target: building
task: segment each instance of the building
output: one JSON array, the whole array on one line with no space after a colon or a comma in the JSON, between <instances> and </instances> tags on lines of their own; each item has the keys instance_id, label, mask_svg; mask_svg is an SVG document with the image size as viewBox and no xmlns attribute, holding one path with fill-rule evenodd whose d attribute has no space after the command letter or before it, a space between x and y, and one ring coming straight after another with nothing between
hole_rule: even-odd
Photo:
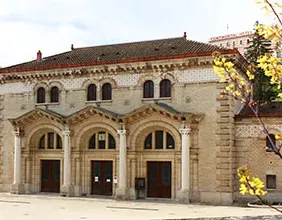
<instances>
[{"instance_id":1,"label":"building","mask_svg":"<svg viewBox=\"0 0 282 220\"><path fill-rule=\"evenodd\" d=\"M217 46L226 48L230 49L234 49L235 48L244 56L247 51L247 47L248 47L253 35L253 32L249 31L244 32L238 33L237 33L220 36L213 37L209 39L209 43L213 45L217 45ZM273 51L273 56L277 57L281 57L281 45L279 44L272 44L271 47Z\"/></svg>"},{"instance_id":2,"label":"building","mask_svg":"<svg viewBox=\"0 0 282 220\"><path fill-rule=\"evenodd\" d=\"M245 31L245 32L230 34L222 36L219 36L213 37L209 39L209 43L221 47L229 48L230 49L237 48L240 53L244 56L245 53L253 34L253 32L249 31Z\"/></svg>"},{"instance_id":3,"label":"building","mask_svg":"<svg viewBox=\"0 0 282 220\"><path fill-rule=\"evenodd\" d=\"M72 47L70 51L48 57L42 57L42 53L38 51L36 60L0 69L0 84L0 190L13 193L29 193L52 192L60 193L65 196L78 196L101 195L112 196L119 199L154 198L168 198L184 202L230 203L241 198L238 192L236 173L236 168L248 161L248 157L241 157L247 154L241 146L240 123L234 116L241 108L241 104L228 97L223 97L219 95L222 88L217 75L213 70L211 53L216 50L235 61L238 71L243 74L247 65L242 56L234 49L223 49L213 45L188 40L184 37L81 48ZM268 171L261 169L261 175L265 175Z\"/></svg>"}]
</instances>

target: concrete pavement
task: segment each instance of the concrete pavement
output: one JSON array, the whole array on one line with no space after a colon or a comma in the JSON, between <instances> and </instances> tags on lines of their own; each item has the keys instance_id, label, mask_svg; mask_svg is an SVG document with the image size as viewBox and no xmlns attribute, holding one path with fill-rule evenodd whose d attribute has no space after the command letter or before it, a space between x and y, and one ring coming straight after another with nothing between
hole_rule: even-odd
<instances>
[{"instance_id":1,"label":"concrete pavement","mask_svg":"<svg viewBox=\"0 0 282 220\"><path fill-rule=\"evenodd\" d=\"M111 220L115 219L128 220L171 219L183 219L205 217L243 216L274 215L279 214L275 211L267 208L253 208L230 206L214 206L191 204L176 204L170 201L166 202L140 201L118 201L110 199L98 198L87 198L65 197L61 197L58 195L43 195L39 194L35 195L12 195L8 193L0 193L0 220L74 220L79 220L83 219L92 220Z\"/></svg>"}]
</instances>

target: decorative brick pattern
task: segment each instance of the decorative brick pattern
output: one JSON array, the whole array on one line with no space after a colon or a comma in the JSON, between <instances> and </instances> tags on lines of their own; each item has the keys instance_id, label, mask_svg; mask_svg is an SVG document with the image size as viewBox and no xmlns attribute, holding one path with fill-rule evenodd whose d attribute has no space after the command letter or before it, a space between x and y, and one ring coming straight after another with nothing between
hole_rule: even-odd
<instances>
[{"instance_id":1,"label":"decorative brick pattern","mask_svg":"<svg viewBox=\"0 0 282 220\"><path fill-rule=\"evenodd\" d=\"M17 82L15 83L11 83L1 84L0 87L0 94L15 93L17 93L28 92L32 90L34 86L34 84L30 83Z\"/></svg>"},{"instance_id":2,"label":"decorative brick pattern","mask_svg":"<svg viewBox=\"0 0 282 220\"><path fill-rule=\"evenodd\" d=\"M206 68L204 69L191 69L183 71L180 71L176 72L176 76L177 76L179 82L188 83L204 82L217 81L219 80L219 78L215 72L210 68Z\"/></svg>"},{"instance_id":3,"label":"decorative brick pattern","mask_svg":"<svg viewBox=\"0 0 282 220\"><path fill-rule=\"evenodd\" d=\"M177 81L181 83L189 83L206 82L217 81L218 77L211 68L204 69L194 69L182 71L175 71L170 74L175 76ZM0 85L0 94L17 93L28 92L32 91L36 83L35 82L31 83L21 82L17 82L13 83L9 83ZM130 74L110 75L108 78L115 80L118 86L137 86L140 78L145 75L143 73L133 73L135 74ZM74 78L55 80L53 81L60 81L65 89L68 90L78 89L81 88L84 82L90 78L87 77L83 77L79 78ZM43 82L49 84L51 81L44 80Z\"/></svg>"},{"instance_id":4,"label":"decorative brick pattern","mask_svg":"<svg viewBox=\"0 0 282 220\"><path fill-rule=\"evenodd\" d=\"M259 135L262 131L262 129L260 125L237 125L236 128L236 137L241 137L245 138L252 137L258 137ZM266 128L269 129L275 129L281 131L282 131L282 125L277 125L277 124L275 125L266 125Z\"/></svg>"}]
</instances>

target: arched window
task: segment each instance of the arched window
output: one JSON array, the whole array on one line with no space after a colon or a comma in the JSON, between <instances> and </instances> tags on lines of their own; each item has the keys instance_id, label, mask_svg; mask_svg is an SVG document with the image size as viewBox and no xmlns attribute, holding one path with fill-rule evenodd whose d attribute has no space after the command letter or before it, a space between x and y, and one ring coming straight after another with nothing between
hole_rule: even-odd
<instances>
[{"instance_id":1,"label":"arched window","mask_svg":"<svg viewBox=\"0 0 282 220\"><path fill-rule=\"evenodd\" d=\"M105 83L102 87L102 100L111 100L112 98L112 88L110 83Z\"/></svg>"},{"instance_id":2,"label":"arched window","mask_svg":"<svg viewBox=\"0 0 282 220\"><path fill-rule=\"evenodd\" d=\"M149 80L145 82L143 86L143 98L153 98L154 96L154 85L153 81Z\"/></svg>"},{"instance_id":3,"label":"arched window","mask_svg":"<svg viewBox=\"0 0 282 220\"><path fill-rule=\"evenodd\" d=\"M51 103L54 103L59 102L59 91L58 87L55 86L51 88L50 95L50 99Z\"/></svg>"},{"instance_id":4,"label":"arched window","mask_svg":"<svg viewBox=\"0 0 282 220\"><path fill-rule=\"evenodd\" d=\"M151 133L145 138L144 145L144 149L174 149L175 147L175 143L173 138L171 134L168 132L162 130L158 130Z\"/></svg>"},{"instance_id":5,"label":"arched window","mask_svg":"<svg viewBox=\"0 0 282 220\"><path fill-rule=\"evenodd\" d=\"M45 149L45 135L44 135L40 138L39 145L39 149Z\"/></svg>"},{"instance_id":6,"label":"arched window","mask_svg":"<svg viewBox=\"0 0 282 220\"><path fill-rule=\"evenodd\" d=\"M144 146L145 149L152 149L152 133L151 133L146 137L145 141Z\"/></svg>"},{"instance_id":7,"label":"arched window","mask_svg":"<svg viewBox=\"0 0 282 220\"><path fill-rule=\"evenodd\" d=\"M95 149L96 145L95 147L96 143L96 134L93 134L89 141L89 149Z\"/></svg>"},{"instance_id":8,"label":"arched window","mask_svg":"<svg viewBox=\"0 0 282 220\"><path fill-rule=\"evenodd\" d=\"M41 149L62 149L62 141L61 136L53 132L48 132L44 134L43 134L40 139L38 148Z\"/></svg>"},{"instance_id":9,"label":"arched window","mask_svg":"<svg viewBox=\"0 0 282 220\"><path fill-rule=\"evenodd\" d=\"M109 133L105 131L100 131L98 132L93 134L90 139L89 142L88 148L91 149L115 149L116 147L116 143L114 137Z\"/></svg>"},{"instance_id":10,"label":"arched window","mask_svg":"<svg viewBox=\"0 0 282 220\"><path fill-rule=\"evenodd\" d=\"M37 89L37 103L45 103L45 88L41 87Z\"/></svg>"},{"instance_id":11,"label":"arched window","mask_svg":"<svg viewBox=\"0 0 282 220\"><path fill-rule=\"evenodd\" d=\"M274 150L272 145L271 142L275 145L276 145L276 141L275 136L274 134L269 134L270 140L267 135L266 137L266 152L273 152L273 150Z\"/></svg>"},{"instance_id":12,"label":"arched window","mask_svg":"<svg viewBox=\"0 0 282 220\"><path fill-rule=\"evenodd\" d=\"M91 84L88 86L87 97L87 101L92 101L96 100L97 96L96 98L96 94L97 88L95 84Z\"/></svg>"},{"instance_id":13,"label":"arched window","mask_svg":"<svg viewBox=\"0 0 282 220\"><path fill-rule=\"evenodd\" d=\"M161 81L160 84L160 97L171 97L171 84L170 80L166 79L165 79Z\"/></svg>"}]
</instances>

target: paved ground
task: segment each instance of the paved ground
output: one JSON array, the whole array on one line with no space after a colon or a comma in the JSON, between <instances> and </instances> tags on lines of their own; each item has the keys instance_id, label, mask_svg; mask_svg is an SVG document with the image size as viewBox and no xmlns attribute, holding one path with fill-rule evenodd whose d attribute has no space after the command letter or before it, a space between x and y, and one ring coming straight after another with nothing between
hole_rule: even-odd
<instances>
[{"instance_id":1,"label":"paved ground","mask_svg":"<svg viewBox=\"0 0 282 220\"><path fill-rule=\"evenodd\" d=\"M67 198L54 195L11 195L7 193L0 193L0 220L79 220L83 219L90 220L111 220L115 219L128 220L169 219L182 219L202 217L244 216L267 215L278 214L274 211L267 208L250 208L230 206L212 206L189 204L188 205L161 202L135 201L118 201L109 199L87 198Z\"/></svg>"}]
</instances>

